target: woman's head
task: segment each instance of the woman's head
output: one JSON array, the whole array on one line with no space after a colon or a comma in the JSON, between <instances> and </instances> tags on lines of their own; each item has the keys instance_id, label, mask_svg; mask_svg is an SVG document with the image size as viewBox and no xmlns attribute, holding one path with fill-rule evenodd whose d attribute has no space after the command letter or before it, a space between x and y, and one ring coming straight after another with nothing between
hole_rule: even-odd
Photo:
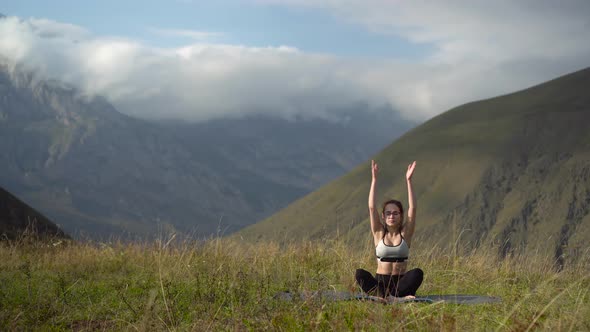
<instances>
[{"instance_id":1,"label":"woman's head","mask_svg":"<svg viewBox=\"0 0 590 332\"><path fill-rule=\"evenodd\" d=\"M383 205L382 210L382 217L384 221L386 229L389 226L397 227L401 227L403 222L404 214L403 204L399 201L394 199L386 201Z\"/></svg>"}]
</instances>

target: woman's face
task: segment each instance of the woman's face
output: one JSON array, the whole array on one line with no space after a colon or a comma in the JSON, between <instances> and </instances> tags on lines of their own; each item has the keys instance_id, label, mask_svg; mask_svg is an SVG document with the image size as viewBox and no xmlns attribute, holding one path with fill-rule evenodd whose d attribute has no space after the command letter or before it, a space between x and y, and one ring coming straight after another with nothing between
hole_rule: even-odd
<instances>
[{"instance_id":1,"label":"woman's face","mask_svg":"<svg viewBox=\"0 0 590 332\"><path fill-rule=\"evenodd\" d=\"M397 226L401 223L402 217L399 209L397 205L392 203L386 205L383 213L383 217L387 226Z\"/></svg>"}]
</instances>

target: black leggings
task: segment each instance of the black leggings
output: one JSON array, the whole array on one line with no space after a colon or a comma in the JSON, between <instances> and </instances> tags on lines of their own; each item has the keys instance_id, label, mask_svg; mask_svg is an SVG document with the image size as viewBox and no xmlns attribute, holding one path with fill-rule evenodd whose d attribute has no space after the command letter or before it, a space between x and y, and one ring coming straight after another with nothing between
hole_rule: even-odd
<instances>
[{"instance_id":1,"label":"black leggings","mask_svg":"<svg viewBox=\"0 0 590 332\"><path fill-rule=\"evenodd\" d=\"M418 268L408 271L402 275L390 275L376 274L375 277L368 271L361 269L357 269L355 276L357 282L363 291L371 295L378 295L382 297L386 297L390 295L397 297L402 297L410 295L415 295L423 280L423 271Z\"/></svg>"}]
</instances>

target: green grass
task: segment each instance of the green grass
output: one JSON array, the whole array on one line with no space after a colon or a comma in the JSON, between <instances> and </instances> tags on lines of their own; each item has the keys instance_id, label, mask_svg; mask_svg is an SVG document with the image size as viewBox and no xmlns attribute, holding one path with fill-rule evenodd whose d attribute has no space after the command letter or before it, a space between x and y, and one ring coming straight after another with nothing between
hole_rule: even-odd
<instances>
[{"instance_id":1,"label":"green grass","mask_svg":"<svg viewBox=\"0 0 590 332\"><path fill-rule=\"evenodd\" d=\"M320 330L513 330L542 329L564 331L590 330L590 284L588 255L558 273L552 269L552 262L540 256L510 257L500 261L489 251L475 251L458 255L435 248L414 250L410 265L425 270L425 280L418 294L476 294L501 296L502 303L466 306L449 304L408 304L386 305L369 302L328 302L320 300L283 300L273 297L280 291L321 290L333 289L356 291L354 272L355 268L375 269L375 262L369 244L365 250L355 251L338 241L319 241L280 246L276 243L252 244L222 238L200 243L165 244L165 241L149 244L26 244L3 243L0 247L0 330L128 330L135 331L154 330L197 331L238 330L278 330L297 331Z\"/></svg>"}]
</instances>

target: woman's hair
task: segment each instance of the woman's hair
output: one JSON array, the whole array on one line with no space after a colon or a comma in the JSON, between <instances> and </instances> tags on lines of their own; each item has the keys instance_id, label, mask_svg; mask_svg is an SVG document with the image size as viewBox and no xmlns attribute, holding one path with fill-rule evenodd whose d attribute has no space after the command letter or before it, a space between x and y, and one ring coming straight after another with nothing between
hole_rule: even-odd
<instances>
[{"instance_id":1,"label":"woman's hair","mask_svg":"<svg viewBox=\"0 0 590 332\"><path fill-rule=\"evenodd\" d=\"M390 204L395 204L399 209L400 214L401 218L401 222L403 223L404 217L404 210L403 206L401 202L397 200L392 199L390 200L389 200L384 203L383 202L382 211L382 215L384 215L386 206Z\"/></svg>"}]
</instances>

